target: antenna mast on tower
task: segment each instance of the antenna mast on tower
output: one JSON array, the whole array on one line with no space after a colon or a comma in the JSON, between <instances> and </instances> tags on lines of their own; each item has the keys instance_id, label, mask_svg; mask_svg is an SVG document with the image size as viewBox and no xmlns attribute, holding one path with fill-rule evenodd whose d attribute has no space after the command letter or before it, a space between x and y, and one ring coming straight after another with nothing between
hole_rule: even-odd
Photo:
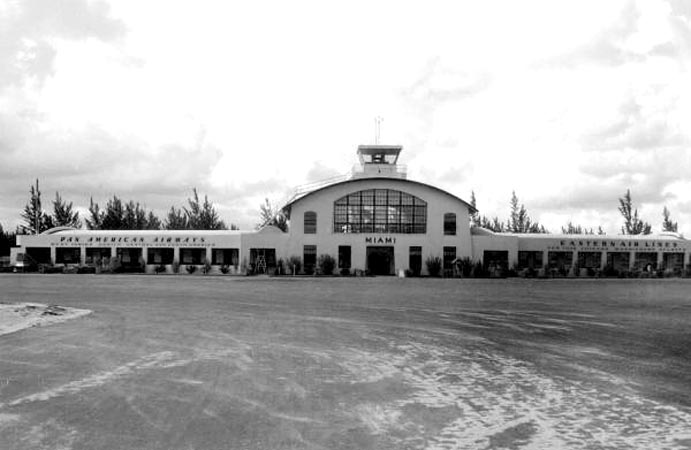
<instances>
[{"instance_id":1,"label":"antenna mast on tower","mask_svg":"<svg viewBox=\"0 0 691 450\"><path fill-rule=\"evenodd\" d=\"M384 119L380 116L376 116L374 119L375 125L375 145L377 145L380 143L381 123Z\"/></svg>"}]
</instances>

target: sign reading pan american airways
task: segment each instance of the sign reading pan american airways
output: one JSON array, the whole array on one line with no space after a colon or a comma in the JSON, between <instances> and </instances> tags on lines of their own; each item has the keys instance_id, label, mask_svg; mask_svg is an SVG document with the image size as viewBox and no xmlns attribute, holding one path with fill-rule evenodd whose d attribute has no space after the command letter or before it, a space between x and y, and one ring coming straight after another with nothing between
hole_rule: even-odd
<instances>
[{"instance_id":1,"label":"sign reading pan american airways","mask_svg":"<svg viewBox=\"0 0 691 450\"><path fill-rule=\"evenodd\" d=\"M187 237L183 236L177 237L164 236L158 237L128 236L81 237L65 236L61 236L59 241L51 243L55 246L119 246L123 247L134 246L171 247L201 247L214 246L214 243L208 243L205 237Z\"/></svg>"}]
</instances>

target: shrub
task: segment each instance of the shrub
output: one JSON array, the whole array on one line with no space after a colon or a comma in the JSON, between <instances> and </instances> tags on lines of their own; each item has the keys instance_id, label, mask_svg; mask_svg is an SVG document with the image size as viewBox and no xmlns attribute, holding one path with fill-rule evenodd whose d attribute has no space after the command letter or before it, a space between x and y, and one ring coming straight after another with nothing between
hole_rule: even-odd
<instances>
[{"instance_id":1,"label":"shrub","mask_svg":"<svg viewBox=\"0 0 691 450\"><path fill-rule=\"evenodd\" d=\"M276 275L285 275L286 271L285 270L285 261L281 258L279 258L276 263L275 274Z\"/></svg>"},{"instance_id":2,"label":"shrub","mask_svg":"<svg viewBox=\"0 0 691 450\"><path fill-rule=\"evenodd\" d=\"M473 260L469 257L464 257L456 261L459 272L462 277L467 277L471 276L473 270L474 264Z\"/></svg>"},{"instance_id":3,"label":"shrub","mask_svg":"<svg viewBox=\"0 0 691 450\"><path fill-rule=\"evenodd\" d=\"M472 271L472 277L477 278L482 278L487 276L487 273L482 263L483 262L477 261L474 265Z\"/></svg>"},{"instance_id":4,"label":"shrub","mask_svg":"<svg viewBox=\"0 0 691 450\"><path fill-rule=\"evenodd\" d=\"M351 275L350 269L348 268L341 268L340 271L340 275L343 276L347 277Z\"/></svg>"},{"instance_id":5,"label":"shrub","mask_svg":"<svg viewBox=\"0 0 691 450\"><path fill-rule=\"evenodd\" d=\"M437 256L431 256L426 259L425 263L429 276L434 277L440 277L442 268L443 267L443 263L441 258Z\"/></svg>"},{"instance_id":6,"label":"shrub","mask_svg":"<svg viewBox=\"0 0 691 450\"><path fill-rule=\"evenodd\" d=\"M334 257L328 254L323 254L318 257L317 261L317 265L319 269L319 273L323 275L333 275L333 272L336 265L336 261Z\"/></svg>"},{"instance_id":7,"label":"shrub","mask_svg":"<svg viewBox=\"0 0 691 450\"><path fill-rule=\"evenodd\" d=\"M186 271L190 274L192 274L196 272L197 268L197 266L195 265L187 265L186 267Z\"/></svg>"},{"instance_id":8,"label":"shrub","mask_svg":"<svg viewBox=\"0 0 691 450\"><path fill-rule=\"evenodd\" d=\"M302 260L299 256L293 255L288 259L289 273L294 274L298 274L301 272L302 268Z\"/></svg>"},{"instance_id":9,"label":"shrub","mask_svg":"<svg viewBox=\"0 0 691 450\"><path fill-rule=\"evenodd\" d=\"M116 273L120 271L122 266L121 263L120 259L116 257L111 257L108 264L108 271L112 273Z\"/></svg>"},{"instance_id":10,"label":"shrub","mask_svg":"<svg viewBox=\"0 0 691 450\"><path fill-rule=\"evenodd\" d=\"M166 267L164 264L160 264L155 266L154 270L156 274L165 273L166 271Z\"/></svg>"},{"instance_id":11,"label":"shrub","mask_svg":"<svg viewBox=\"0 0 691 450\"><path fill-rule=\"evenodd\" d=\"M603 276L608 277L614 277L618 276L618 272L614 269L614 267L610 265L606 265L603 271Z\"/></svg>"},{"instance_id":12,"label":"shrub","mask_svg":"<svg viewBox=\"0 0 691 450\"><path fill-rule=\"evenodd\" d=\"M226 264L220 266L220 271L224 274L228 274L230 270L230 266Z\"/></svg>"},{"instance_id":13,"label":"shrub","mask_svg":"<svg viewBox=\"0 0 691 450\"><path fill-rule=\"evenodd\" d=\"M201 270L203 274L207 274L211 271L212 267L208 259L204 259L203 262L203 266L202 264Z\"/></svg>"}]
</instances>

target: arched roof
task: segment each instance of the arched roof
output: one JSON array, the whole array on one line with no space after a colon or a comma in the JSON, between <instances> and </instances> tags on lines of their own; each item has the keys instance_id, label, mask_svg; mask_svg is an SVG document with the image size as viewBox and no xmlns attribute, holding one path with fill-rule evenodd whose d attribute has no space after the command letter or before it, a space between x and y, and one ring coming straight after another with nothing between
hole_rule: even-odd
<instances>
[{"instance_id":1,"label":"arched roof","mask_svg":"<svg viewBox=\"0 0 691 450\"><path fill-rule=\"evenodd\" d=\"M76 228L67 226L59 226L44 231L39 234L44 235L50 235L55 234L66 231L80 231Z\"/></svg>"},{"instance_id":2,"label":"arched roof","mask_svg":"<svg viewBox=\"0 0 691 450\"><path fill-rule=\"evenodd\" d=\"M431 185L424 183L407 179L383 177L368 177L366 178L354 178L321 187L288 202L283 208L289 212L293 205L317 193L336 187L353 183L364 182L375 180L391 181L408 184L425 187L444 195L448 196L455 200L460 202L467 206L471 213L477 212L477 209L464 200L446 191Z\"/></svg>"}]
</instances>

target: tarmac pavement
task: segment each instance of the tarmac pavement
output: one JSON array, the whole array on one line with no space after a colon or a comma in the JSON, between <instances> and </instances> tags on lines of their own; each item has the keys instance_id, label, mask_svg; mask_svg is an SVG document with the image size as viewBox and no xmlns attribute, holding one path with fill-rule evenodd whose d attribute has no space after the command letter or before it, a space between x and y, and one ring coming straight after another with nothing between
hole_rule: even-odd
<instances>
[{"instance_id":1,"label":"tarmac pavement","mask_svg":"<svg viewBox=\"0 0 691 450\"><path fill-rule=\"evenodd\" d=\"M0 449L350 449L691 448L691 281L685 280L451 280L376 278L271 279L210 276L58 275L9 274L0 276L0 301L54 304L92 310L93 314L62 323L0 335Z\"/></svg>"}]
</instances>

